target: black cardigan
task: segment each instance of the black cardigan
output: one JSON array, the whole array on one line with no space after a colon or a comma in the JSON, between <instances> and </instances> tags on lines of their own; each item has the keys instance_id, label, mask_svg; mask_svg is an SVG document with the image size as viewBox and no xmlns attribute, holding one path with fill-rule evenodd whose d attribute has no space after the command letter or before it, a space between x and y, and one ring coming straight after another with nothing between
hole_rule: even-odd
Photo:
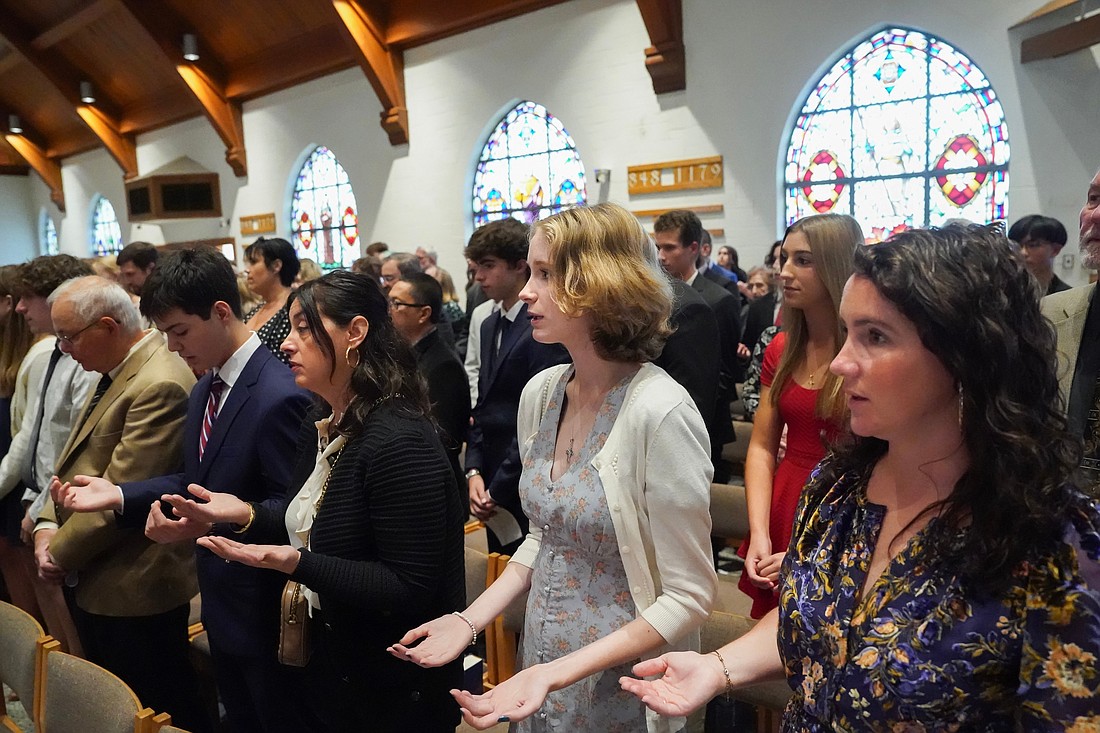
<instances>
[{"instance_id":1,"label":"black cardigan","mask_svg":"<svg viewBox=\"0 0 1100 733\"><path fill-rule=\"evenodd\" d=\"M314 522L309 550L302 549L300 563L291 577L318 593L335 666L364 695L363 702L384 701L391 711L404 700L438 707L457 723L457 708L447 690L461 686L461 659L436 669L423 669L390 656L385 650L411 628L436 617L465 607L464 549L463 528L465 507L443 448L429 419L412 415L388 401L370 415L362 431L348 441L331 474L326 494ZM316 463L317 433L309 422L299 445L299 460L287 499L295 496ZM273 531L272 522L284 523L282 514L256 517Z\"/></svg>"}]
</instances>

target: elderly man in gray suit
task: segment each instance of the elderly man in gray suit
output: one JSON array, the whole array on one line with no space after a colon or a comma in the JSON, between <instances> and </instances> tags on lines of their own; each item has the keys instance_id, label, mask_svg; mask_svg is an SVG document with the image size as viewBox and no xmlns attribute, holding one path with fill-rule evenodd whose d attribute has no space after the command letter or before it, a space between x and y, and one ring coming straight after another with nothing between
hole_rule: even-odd
<instances>
[{"instance_id":1,"label":"elderly man in gray suit","mask_svg":"<svg viewBox=\"0 0 1100 733\"><path fill-rule=\"evenodd\" d=\"M1084 440L1085 448L1082 460L1082 486L1095 496L1100 492L1100 302L1094 296L1097 287L1093 284L1060 292L1043 298L1041 305L1042 311L1055 326L1059 361L1060 392L1065 401L1070 429ZM1080 213L1080 251L1082 264L1089 269L1100 269L1100 171L1089 184L1086 201Z\"/></svg>"}]
</instances>

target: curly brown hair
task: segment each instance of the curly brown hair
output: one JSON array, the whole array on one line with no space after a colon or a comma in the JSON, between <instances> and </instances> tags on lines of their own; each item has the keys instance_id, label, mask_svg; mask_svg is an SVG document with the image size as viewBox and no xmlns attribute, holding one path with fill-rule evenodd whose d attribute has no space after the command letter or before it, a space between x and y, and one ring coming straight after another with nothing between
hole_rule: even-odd
<instances>
[{"instance_id":1,"label":"curly brown hair","mask_svg":"<svg viewBox=\"0 0 1100 733\"><path fill-rule=\"evenodd\" d=\"M41 256L21 265L17 275L19 293L27 292L40 297L47 297L59 286L67 280L94 274L92 268L87 262L68 254Z\"/></svg>"}]
</instances>

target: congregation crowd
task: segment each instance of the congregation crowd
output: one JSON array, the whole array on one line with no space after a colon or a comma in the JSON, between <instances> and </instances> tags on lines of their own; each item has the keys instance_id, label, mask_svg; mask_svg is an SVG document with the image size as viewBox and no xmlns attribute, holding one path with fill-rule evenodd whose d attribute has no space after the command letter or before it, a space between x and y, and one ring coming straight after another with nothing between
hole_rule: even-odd
<instances>
[{"instance_id":1,"label":"congregation crowd","mask_svg":"<svg viewBox=\"0 0 1100 733\"><path fill-rule=\"evenodd\" d=\"M54 254L0 269L0 450L0 566L9 601L35 615L64 647L120 675L144 702L189 731L453 731L462 720L479 730L506 722L518 731L680 731L712 698L761 681L785 678L793 692L781 725L788 731L1100 731L1100 476L1100 305L1093 285L1070 289L1051 268L1069 237L1059 221L1035 214L1004 227L954 222L868 245L857 220L833 213L793 222L759 267L741 270L735 247L714 245L694 212L674 209L656 218L652 237L625 208L603 204L570 209L532 223L496 220L474 231L463 251L469 266L464 304L431 250L395 254L378 242L349 269L321 270L282 238L260 239L245 249L243 272L213 247L167 251L132 242L110 264ZM743 480L748 513L739 585L758 621L749 633L716 650L700 648L699 631L714 607L718 582L710 486ZM526 599L519 672L486 692L463 690L462 653L516 599ZM463 527L471 517L486 524L489 548L512 558L492 587L466 603ZM210 719L188 654L188 616L198 595L224 720ZM1100 172L1080 213L1080 255L1085 268L1100 269ZM312 653L291 665L280 611L289 593L308 617ZM735 415L753 423L742 466L728 460Z\"/></svg>"}]
</instances>

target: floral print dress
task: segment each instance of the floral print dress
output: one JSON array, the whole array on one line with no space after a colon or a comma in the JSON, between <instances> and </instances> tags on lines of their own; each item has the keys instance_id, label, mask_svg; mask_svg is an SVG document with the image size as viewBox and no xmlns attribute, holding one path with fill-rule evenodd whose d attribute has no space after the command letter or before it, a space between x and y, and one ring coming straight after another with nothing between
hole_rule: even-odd
<instances>
[{"instance_id":1,"label":"floral print dress","mask_svg":"<svg viewBox=\"0 0 1100 733\"><path fill-rule=\"evenodd\" d=\"M590 463L604 444L622 404L633 375L626 378L609 392L583 445L577 449L577 460L554 481L550 478L565 389L574 369L567 369L551 393L537 436L524 462L520 486L521 503L532 524L542 527L542 541L533 566L525 619L521 660L523 666L547 662L572 652L624 626L637 616L600 477ZM540 711L512 727L513 731L628 732L646 731L645 708L636 697L622 690L617 679L629 673L636 660L591 676L548 695Z\"/></svg>"},{"instance_id":2,"label":"floral print dress","mask_svg":"<svg viewBox=\"0 0 1100 733\"><path fill-rule=\"evenodd\" d=\"M788 681L795 692L784 717L783 731L887 731L894 733L925 731L1099 731L1100 719L1100 592L1083 581L1074 544L1068 540L1057 552L1018 568L1013 585L999 597L978 598L968 595L949 571L929 567L917 560L935 519L909 541L863 598L859 599L886 509L866 500L867 474L844 473L834 482L822 478L829 473L827 459L807 483L792 543L784 562L779 625L779 646ZM1068 534L1085 550L1080 562L1092 568L1100 546L1096 509L1085 501L1067 510Z\"/></svg>"}]
</instances>

